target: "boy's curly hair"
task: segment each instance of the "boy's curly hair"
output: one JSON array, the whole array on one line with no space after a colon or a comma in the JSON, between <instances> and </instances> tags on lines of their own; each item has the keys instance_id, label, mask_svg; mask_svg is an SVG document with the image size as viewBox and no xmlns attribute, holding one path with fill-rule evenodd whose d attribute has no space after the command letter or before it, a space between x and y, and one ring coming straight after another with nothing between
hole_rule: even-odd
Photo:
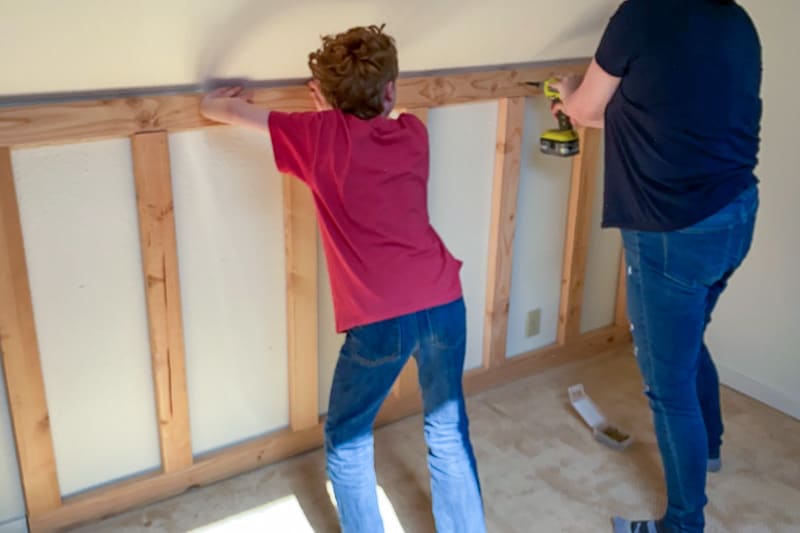
<instances>
[{"instance_id":1,"label":"boy's curly hair","mask_svg":"<svg viewBox=\"0 0 800 533\"><path fill-rule=\"evenodd\" d=\"M318 80L321 92L331 106L364 119L370 119L383 113L383 91L387 83L396 80L398 73L397 52L394 39L382 31L385 25L377 26L373 25L368 27L356 27L334 36L329 35L322 37L322 47L316 51L309 54L309 67L314 78Z\"/></svg>"}]
</instances>

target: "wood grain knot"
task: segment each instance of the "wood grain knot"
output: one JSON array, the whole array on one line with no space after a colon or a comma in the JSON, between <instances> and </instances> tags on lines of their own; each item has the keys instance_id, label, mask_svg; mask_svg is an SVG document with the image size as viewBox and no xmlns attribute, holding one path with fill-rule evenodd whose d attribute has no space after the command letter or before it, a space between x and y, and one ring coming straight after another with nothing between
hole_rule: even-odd
<instances>
[{"instance_id":1,"label":"wood grain knot","mask_svg":"<svg viewBox=\"0 0 800 533\"><path fill-rule=\"evenodd\" d=\"M451 94L452 95L455 91L455 86L447 80L442 78L435 78L428 83L420 93L424 97L439 105L443 105Z\"/></svg>"},{"instance_id":2,"label":"wood grain knot","mask_svg":"<svg viewBox=\"0 0 800 533\"><path fill-rule=\"evenodd\" d=\"M154 119L154 116L152 112L148 110L143 110L136 114L135 120L138 126L143 128L154 127L157 125L158 121Z\"/></svg>"}]
</instances>

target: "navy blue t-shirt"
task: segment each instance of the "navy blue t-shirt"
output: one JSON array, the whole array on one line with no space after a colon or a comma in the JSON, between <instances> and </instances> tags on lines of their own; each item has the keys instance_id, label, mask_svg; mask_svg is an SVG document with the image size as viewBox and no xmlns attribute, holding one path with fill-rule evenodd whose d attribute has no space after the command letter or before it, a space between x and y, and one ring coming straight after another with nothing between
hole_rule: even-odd
<instances>
[{"instance_id":1,"label":"navy blue t-shirt","mask_svg":"<svg viewBox=\"0 0 800 533\"><path fill-rule=\"evenodd\" d=\"M761 113L761 47L755 27L746 12L734 2L719 0L626 0L612 17L599 46L595 58L600 67L612 76L621 77L621 84L607 106L605 117L605 190L603 226L646 231L672 231L692 225L717 212L744 190L757 182L754 171L757 161Z\"/></svg>"}]
</instances>

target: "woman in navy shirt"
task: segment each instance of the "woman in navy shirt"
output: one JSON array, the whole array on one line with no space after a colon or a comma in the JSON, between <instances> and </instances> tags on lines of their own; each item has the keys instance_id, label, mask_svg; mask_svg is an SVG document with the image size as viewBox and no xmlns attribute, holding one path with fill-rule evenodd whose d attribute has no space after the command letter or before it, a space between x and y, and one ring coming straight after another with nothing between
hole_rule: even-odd
<instances>
[{"instance_id":1,"label":"woman in navy shirt","mask_svg":"<svg viewBox=\"0 0 800 533\"><path fill-rule=\"evenodd\" d=\"M611 19L585 77L565 77L556 85L564 102L556 106L580 125L605 129L605 181L603 226L621 228L627 266L628 310L637 358L654 417L655 428L665 472L668 500L665 516L655 520L633 521L614 517L615 532L703 532L706 472L721 469L720 449L723 428L720 410L718 374L704 341L704 332L718 298L750 248L758 202L756 168L761 114L761 49L756 29L746 12L732 0L626 0Z\"/></svg>"}]
</instances>

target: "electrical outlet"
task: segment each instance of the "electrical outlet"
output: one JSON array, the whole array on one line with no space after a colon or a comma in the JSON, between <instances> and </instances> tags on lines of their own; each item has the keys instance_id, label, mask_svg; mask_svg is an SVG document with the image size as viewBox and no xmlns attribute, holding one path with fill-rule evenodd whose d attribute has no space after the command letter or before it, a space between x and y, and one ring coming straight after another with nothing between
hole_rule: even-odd
<instances>
[{"instance_id":1,"label":"electrical outlet","mask_svg":"<svg viewBox=\"0 0 800 533\"><path fill-rule=\"evenodd\" d=\"M533 337L539 334L541 330L541 309L536 309L528 312L527 316L526 325L525 331L528 338Z\"/></svg>"}]
</instances>

